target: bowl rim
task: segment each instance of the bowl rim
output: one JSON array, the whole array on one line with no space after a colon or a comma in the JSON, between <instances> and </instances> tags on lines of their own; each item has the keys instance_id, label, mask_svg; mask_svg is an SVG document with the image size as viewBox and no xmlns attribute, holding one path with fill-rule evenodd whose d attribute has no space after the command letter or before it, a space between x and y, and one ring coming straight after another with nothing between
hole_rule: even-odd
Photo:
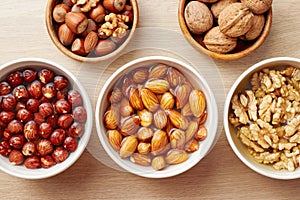
<instances>
[{"instance_id":1,"label":"bowl rim","mask_svg":"<svg viewBox=\"0 0 300 200\"><path fill-rule=\"evenodd\" d=\"M57 34L54 29L53 27L53 23L52 10L53 8L59 0L48 0L46 7L46 11L45 18L48 35L49 35L52 42L61 52L71 58L81 62L95 62L104 61L112 58L116 56L128 45L130 41L133 37L139 21L139 9L138 5L137 0L130 0L130 2L132 6L133 12L133 17L134 15L132 26L129 34L125 41L116 49L112 52L104 56L92 57L81 56L76 54L72 52L59 41Z\"/></svg>"},{"instance_id":2,"label":"bowl rim","mask_svg":"<svg viewBox=\"0 0 300 200\"><path fill-rule=\"evenodd\" d=\"M282 173L281 174L279 170L278 173L273 172L268 172L255 165L250 161L242 155L242 154L238 149L233 140L232 135L230 131L228 119L229 112L230 106L230 102L232 98L236 91L236 89L243 80L247 75L251 74L259 68L264 68L273 63L276 64L276 63L289 62L299 63L300 65L300 60L299 58L289 57L272 57L274 58L269 58L261 61L251 66L240 75L233 84L230 89L227 95L224 106L224 113L223 117L224 129L227 140L230 145L231 148L235 154L244 164L257 173L270 178L286 180L300 178L300 172L297 173L293 172L289 172L289 174ZM264 166L263 164L257 163L258 164Z\"/></svg>"},{"instance_id":3,"label":"bowl rim","mask_svg":"<svg viewBox=\"0 0 300 200\"><path fill-rule=\"evenodd\" d=\"M25 67L27 63L33 66L41 64L45 67L50 66L56 68L61 71L62 71L70 77L73 84L79 89L80 93L84 99L84 106L87 112L87 119L85 126L85 131L83 136L82 136L78 146L75 152L71 152L74 156L70 157L70 155L67 160L61 163L57 163L56 166L58 165L60 166L55 168L57 170L50 170L54 168L51 168L46 169L40 168L36 170L42 170L45 172L38 175L34 173L34 170L32 171L33 173L20 174L13 170L8 169L0 165L0 170L8 174L19 178L28 179L43 179L51 177L63 172L70 167L80 158L86 147L89 141L91 135L93 123L93 112L92 108L88 94L83 86L75 76L67 69L61 65L49 60L41 58L21 58L19 59L13 60L3 64L0 67L0 72L13 66L20 65L24 64L24 66L18 66L17 69ZM11 165L11 168L16 167L26 167L22 166L15 166ZM16 68L12 68L8 70L11 71L16 70ZM82 139L84 136L84 140ZM32 169L27 169L30 170Z\"/></svg>"},{"instance_id":4,"label":"bowl rim","mask_svg":"<svg viewBox=\"0 0 300 200\"><path fill-rule=\"evenodd\" d=\"M178 19L180 27L181 30L187 41L197 50L204 53L214 59L228 61L236 60L246 56L248 55L260 47L265 41L268 36L271 29L272 23L272 7L268 10L266 16L267 16L266 20L265 25L261 34L259 37L252 45L245 49L239 52L222 54L211 51L204 47L194 39L187 27L186 24L184 17L185 3L186 5L187 0L180 0L178 10Z\"/></svg>"},{"instance_id":5,"label":"bowl rim","mask_svg":"<svg viewBox=\"0 0 300 200\"><path fill-rule=\"evenodd\" d=\"M96 105L95 116L96 125L97 133L99 139L102 146L111 159L119 166L126 171L139 176L149 178L166 178L178 175L184 172L189 170L202 160L212 149L218 138L216 137L217 133L218 121L218 109L214 94L205 78L192 66L174 58L166 56L147 56L135 59L125 64L119 68L111 75L109 77L100 91ZM210 104L212 105L212 112L211 116L215 116L213 122L212 120L210 132L213 136L213 140L209 144L206 151L203 156L197 158L191 161L190 165L183 165L177 170L162 173L164 170L160 171L156 171L153 173L146 173L139 171L135 171L129 167L121 161L122 159L116 156L112 155L111 148L105 142L105 133L102 133L99 116L101 104L105 95L106 90L110 88L110 83L121 73L125 71L129 68L135 65L141 63L148 62L151 61L160 61L172 63L182 66L194 74L203 83L203 87L208 91L210 100Z\"/></svg>"}]
</instances>

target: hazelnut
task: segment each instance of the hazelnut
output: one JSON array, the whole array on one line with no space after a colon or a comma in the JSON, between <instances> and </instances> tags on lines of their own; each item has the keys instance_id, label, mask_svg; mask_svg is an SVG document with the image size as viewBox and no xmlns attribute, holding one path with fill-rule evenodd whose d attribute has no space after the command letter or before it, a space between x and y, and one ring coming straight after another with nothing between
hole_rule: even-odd
<instances>
[{"instance_id":1,"label":"hazelnut","mask_svg":"<svg viewBox=\"0 0 300 200\"><path fill-rule=\"evenodd\" d=\"M17 149L21 149L25 143L25 139L23 135L14 135L10 138L9 143L9 145L14 148Z\"/></svg>"},{"instance_id":2,"label":"hazelnut","mask_svg":"<svg viewBox=\"0 0 300 200\"><path fill-rule=\"evenodd\" d=\"M58 75L54 77L54 81L53 81L55 89L57 90L61 90L66 88L67 87L69 82L67 78L61 75Z\"/></svg>"},{"instance_id":3,"label":"hazelnut","mask_svg":"<svg viewBox=\"0 0 300 200\"><path fill-rule=\"evenodd\" d=\"M49 138L52 132L52 128L51 124L44 122L40 124L39 127L39 132L38 132L40 137L45 139Z\"/></svg>"},{"instance_id":4,"label":"hazelnut","mask_svg":"<svg viewBox=\"0 0 300 200\"><path fill-rule=\"evenodd\" d=\"M53 158L56 163L60 163L66 160L69 155L68 151L62 147L58 147L53 151L52 156Z\"/></svg>"},{"instance_id":5,"label":"hazelnut","mask_svg":"<svg viewBox=\"0 0 300 200\"><path fill-rule=\"evenodd\" d=\"M53 112L53 107L51 103L42 103L41 105L40 103L39 109L39 113L44 117L46 117L52 114Z\"/></svg>"},{"instance_id":6,"label":"hazelnut","mask_svg":"<svg viewBox=\"0 0 300 200\"><path fill-rule=\"evenodd\" d=\"M50 137L50 140L53 145L57 146L61 145L64 141L66 136L66 133L64 129L57 129L53 131Z\"/></svg>"},{"instance_id":7,"label":"hazelnut","mask_svg":"<svg viewBox=\"0 0 300 200\"><path fill-rule=\"evenodd\" d=\"M72 44L71 49L72 52L78 55L85 56L87 54L84 49L84 39L82 38L76 38Z\"/></svg>"},{"instance_id":8,"label":"hazelnut","mask_svg":"<svg viewBox=\"0 0 300 200\"><path fill-rule=\"evenodd\" d=\"M31 112L24 108L23 108L19 110L18 111L16 115L16 118L22 122L26 123L27 122L33 120L33 114Z\"/></svg>"},{"instance_id":9,"label":"hazelnut","mask_svg":"<svg viewBox=\"0 0 300 200\"><path fill-rule=\"evenodd\" d=\"M64 115L61 115L58 117L58 121L57 122L58 126L64 129L66 129L70 127L74 120L71 114L62 114Z\"/></svg>"},{"instance_id":10,"label":"hazelnut","mask_svg":"<svg viewBox=\"0 0 300 200\"><path fill-rule=\"evenodd\" d=\"M71 105L64 99L59 99L59 100L55 102L55 110L57 114L66 114L71 112Z\"/></svg>"},{"instance_id":11,"label":"hazelnut","mask_svg":"<svg viewBox=\"0 0 300 200\"><path fill-rule=\"evenodd\" d=\"M49 168L55 165L56 164L53 158L51 157L53 156L48 155L41 157L41 158L40 160L42 168Z\"/></svg>"},{"instance_id":12,"label":"hazelnut","mask_svg":"<svg viewBox=\"0 0 300 200\"><path fill-rule=\"evenodd\" d=\"M24 157L20 150L12 150L10 154L9 155L9 161L14 165L21 165L24 161Z\"/></svg>"},{"instance_id":13,"label":"hazelnut","mask_svg":"<svg viewBox=\"0 0 300 200\"><path fill-rule=\"evenodd\" d=\"M99 41L96 47L95 48L95 54L98 56L103 56L112 52L117 48L116 44L113 41L109 40L99 40Z\"/></svg>"},{"instance_id":14,"label":"hazelnut","mask_svg":"<svg viewBox=\"0 0 300 200\"><path fill-rule=\"evenodd\" d=\"M62 2L65 4L70 7L74 5L73 0L63 0Z\"/></svg>"},{"instance_id":15,"label":"hazelnut","mask_svg":"<svg viewBox=\"0 0 300 200\"><path fill-rule=\"evenodd\" d=\"M73 33L78 34L82 33L87 27L88 23L88 19L87 18L83 13L79 12L68 12L65 17L65 22L66 24L70 29Z\"/></svg>"},{"instance_id":16,"label":"hazelnut","mask_svg":"<svg viewBox=\"0 0 300 200\"><path fill-rule=\"evenodd\" d=\"M3 141L1 142L0 143L0 154L3 156L7 157L11 151L11 148L8 142L7 141Z\"/></svg>"},{"instance_id":17,"label":"hazelnut","mask_svg":"<svg viewBox=\"0 0 300 200\"><path fill-rule=\"evenodd\" d=\"M32 142L27 142L27 144L26 142L22 148L22 152L24 156L31 156L35 154L36 152L36 148L34 143Z\"/></svg>"},{"instance_id":18,"label":"hazelnut","mask_svg":"<svg viewBox=\"0 0 300 200\"><path fill-rule=\"evenodd\" d=\"M104 0L103 2L103 6L109 11L115 13L117 13L123 10L126 4L126 0Z\"/></svg>"},{"instance_id":19,"label":"hazelnut","mask_svg":"<svg viewBox=\"0 0 300 200\"><path fill-rule=\"evenodd\" d=\"M3 140L9 142L10 139L13 134L12 133L7 130L9 129L5 129L3 132Z\"/></svg>"},{"instance_id":20,"label":"hazelnut","mask_svg":"<svg viewBox=\"0 0 300 200\"><path fill-rule=\"evenodd\" d=\"M29 141L36 141L38 138L38 127L36 122L34 121L31 121L27 122L24 126L24 132L23 130L25 138Z\"/></svg>"},{"instance_id":21,"label":"hazelnut","mask_svg":"<svg viewBox=\"0 0 300 200\"><path fill-rule=\"evenodd\" d=\"M10 111L2 111L0 114L0 120L3 122L7 124L14 119L15 115L15 113Z\"/></svg>"},{"instance_id":22,"label":"hazelnut","mask_svg":"<svg viewBox=\"0 0 300 200\"><path fill-rule=\"evenodd\" d=\"M18 120L13 120L8 124L7 128L9 132L13 134L17 134L22 133L23 129L23 125L22 122L21 122Z\"/></svg>"},{"instance_id":23,"label":"hazelnut","mask_svg":"<svg viewBox=\"0 0 300 200\"><path fill-rule=\"evenodd\" d=\"M47 99L51 99L55 97L56 95L56 90L53 83L51 83L53 82L49 83L42 87L42 92L43 96L47 98Z\"/></svg>"},{"instance_id":24,"label":"hazelnut","mask_svg":"<svg viewBox=\"0 0 300 200\"><path fill-rule=\"evenodd\" d=\"M27 90L30 95L31 96L35 99L39 99L42 95L42 85L40 81L36 80L34 81L27 86Z\"/></svg>"},{"instance_id":25,"label":"hazelnut","mask_svg":"<svg viewBox=\"0 0 300 200\"><path fill-rule=\"evenodd\" d=\"M37 122L35 123L39 125L44 122L45 122L45 117L39 113L34 113L34 122Z\"/></svg>"},{"instance_id":26,"label":"hazelnut","mask_svg":"<svg viewBox=\"0 0 300 200\"><path fill-rule=\"evenodd\" d=\"M25 158L24 165L25 167L29 169L36 169L41 167L41 165L40 160L38 156L32 156L28 157L26 160Z\"/></svg>"},{"instance_id":27,"label":"hazelnut","mask_svg":"<svg viewBox=\"0 0 300 200\"><path fill-rule=\"evenodd\" d=\"M54 128L57 127L57 123L58 117L56 114L53 114L49 116L46 121L48 123Z\"/></svg>"},{"instance_id":28,"label":"hazelnut","mask_svg":"<svg viewBox=\"0 0 300 200\"><path fill-rule=\"evenodd\" d=\"M54 7L53 12L53 19L58 23L63 23L65 21L65 17L67 13L71 11L71 8L65 4L58 4Z\"/></svg>"},{"instance_id":29,"label":"hazelnut","mask_svg":"<svg viewBox=\"0 0 300 200\"><path fill-rule=\"evenodd\" d=\"M66 89L61 90L57 91L57 94L56 99L67 99L68 94L68 90Z\"/></svg>"},{"instance_id":30,"label":"hazelnut","mask_svg":"<svg viewBox=\"0 0 300 200\"><path fill-rule=\"evenodd\" d=\"M8 75L6 81L7 79L7 81L10 85L11 87L15 87L22 84L23 80L22 77L22 73L20 71L16 71Z\"/></svg>"},{"instance_id":31,"label":"hazelnut","mask_svg":"<svg viewBox=\"0 0 300 200\"><path fill-rule=\"evenodd\" d=\"M27 110L34 113L34 112L38 112L40 103L39 100L31 98L32 99L28 99L25 106Z\"/></svg>"},{"instance_id":32,"label":"hazelnut","mask_svg":"<svg viewBox=\"0 0 300 200\"><path fill-rule=\"evenodd\" d=\"M16 99L16 100L23 101L28 99L29 97L28 91L27 90L25 86L24 85L20 85L16 87L15 87L13 91L13 94Z\"/></svg>"},{"instance_id":33,"label":"hazelnut","mask_svg":"<svg viewBox=\"0 0 300 200\"><path fill-rule=\"evenodd\" d=\"M89 13L90 18L96 22L98 23L102 23L104 20L106 13L106 11L104 7L100 4L98 4L98 6L92 9Z\"/></svg>"},{"instance_id":34,"label":"hazelnut","mask_svg":"<svg viewBox=\"0 0 300 200\"><path fill-rule=\"evenodd\" d=\"M75 138L78 138L82 136L85 130L85 128L83 124L76 122L74 122L70 127L68 130L68 135Z\"/></svg>"},{"instance_id":35,"label":"hazelnut","mask_svg":"<svg viewBox=\"0 0 300 200\"><path fill-rule=\"evenodd\" d=\"M53 147L50 141L46 139L43 139L39 140L36 147L38 152L41 156L46 156L44 155L51 154L53 151Z\"/></svg>"},{"instance_id":36,"label":"hazelnut","mask_svg":"<svg viewBox=\"0 0 300 200\"><path fill-rule=\"evenodd\" d=\"M48 69L41 69L43 70L39 71L38 76L39 80L44 84L46 84L52 81L54 77L54 75L53 71L52 71Z\"/></svg>"},{"instance_id":37,"label":"hazelnut","mask_svg":"<svg viewBox=\"0 0 300 200\"><path fill-rule=\"evenodd\" d=\"M67 96L68 101L71 105L75 107L78 106L82 105L83 101L81 95L78 91L74 90L70 90L69 92L68 90L68 98Z\"/></svg>"},{"instance_id":38,"label":"hazelnut","mask_svg":"<svg viewBox=\"0 0 300 200\"><path fill-rule=\"evenodd\" d=\"M73 112L72 112L74 120L79 122L82 123L86 122L87 118L87 114L86 110L83 106L80 106L76 107L74 110L73 108Z\"/></svg>"},{"instance_id":39,"label":"hazelnut","mask_svg":"<svg viewBox=\"0 0 300 200\"><path fill-rule=\"evenodd\" d=\"M21 101L17 102L15 109L15 111L20 111L18 110L22 109L26 108L26 106L24 102L19 102Z\"/></svg>"},{"instance_id":40,"label":"hazelnut","mask_svg":"<svg viewBox=\"0 0 300 200\"><path fill-rule=\"evenodd\" d=\"M16 106L17 102L14 96L12 95L6 95L8 96L4 96L2 99L1 104L1 108L6 111L10 111L14 110L15 106Z\"/></svg>"},{"instance_id":41,"label":"hazelnut","mask_svg":"<svg viewBox=\"0 0 300 200\"><path fill-rule=\"evenodd\" d=\"M23 72L23 79L24 81L30 83L28 82L32 82L36 79L37 75L37 72L35 70L31 69L25 69Z\"/></svg>"},{"instance_id":42,"label":"hazelnut","mask_svg":"<svg viewBox=\"0 0 300 200\"><path fill-rule=\"evenodd\" d=\"M81 34L84 38L92 31L97 32L98 29L97 25L94 20L90 19L88 19L88 24L86 30L82 33Z\"/></svg>"},{"instance_id":43,"label":"hazelnut","mask_svg":"<svg viewBox=\"0 0 300 200\"><path fill-rule=\"evenodd\" d=\"M65 149L71 152L73 152L77 149L78 143L77 145L77 140L75 138L71 137L66 137L68 138L65 138L63 146Z\"/></svg>"},{"instance_id":44,"label":"hazelnut","mask_svg":"<svg viewBox=\"0 0 300 200\"><path fill-rule=\"evenodd\" d=\"M58 36L59 40L64 46L68 46L72 44L76 36L76 34L71 31L69 27L65 24L62 24L58 29Z\"/></svg>"},{"instance_id":45,"label":"hazelnut","mask_svg":"<svg viewBox=\"0 0 300 200\"><path fill-rule=\"evenodd\" d=\"M0 96L1 96L9 94L12 90L11 86L6 82L4 81L0 83Z\"/></svg>"}]
</instances>

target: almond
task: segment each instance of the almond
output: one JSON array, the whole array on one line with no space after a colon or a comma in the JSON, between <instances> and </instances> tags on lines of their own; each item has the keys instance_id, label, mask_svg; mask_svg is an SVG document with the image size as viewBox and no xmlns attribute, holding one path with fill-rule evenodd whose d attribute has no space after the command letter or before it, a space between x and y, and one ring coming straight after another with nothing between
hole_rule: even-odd
<instances>
[{"instance_id":1,"label":"almond","mask_svg":"<svg viewBox=\"0 0 300 200\"><path fill-rule=\"evenodd\" d=\"M154 115L154 125L155 125L157 129L163 129L166 125L168 121L166 113L162 110L158 110Z\"/></svg>"},{"instance_id":2,"label":"almond","mask_svg":"<svg viewBox=\"0 0 300 200\"><path fill-rule=\"evenodd\" d=\"M137 138L134 136L129 136L125 137L122 141L120 150L119 154L121 158L125 158L130 157L135 151L137 147L138 143L138 142Z\"/></svg>"},{"instance_id":3,"label":"almond","mask_svg":"<svg viewBox=\"0 0 300 200\"><path fill-rule=\"evenodd\" d=\"M173 165L174 164L178 164L183 162L188 159L188 155L186 151L185 150L171 149L167 154L165 158L166 162L169 164Z\"/></svg>"},{"instance_id":4,"label":"almond","mask_svg":"<svg viewBox=\"0 0 300 200\"><path fill-rule=\"evenodd\" d=\"M151 164L151 159L150 155L137 153L133 153L130 158L130 161L136 164L144 166L150 166Z\"/></svg>"},{"instance_id":5,"label":"almond","mask_svg":"<svg viewBox=\"0 0 300 200\"><path fill-rule=\"evenodd\" d=\"M187 129L186 130L186 142L190 141L193 137L194 138L196 131L197 133L198 127L199 127L197 122L195 121L191 121L189 124Z\"/></svg>"},{"instance_id":6,"label":"almond","mask_svg":"<svg viewBox=\"0 0 300 200\"><path fill-rule=\"evenodd\" d=\"M170 85L170 86L175 88L176 87L183 82L184 78L183 74L175 68L171 67L169 67L168 70L167 75L167 79Z\"/></svg>"},{"instance_id":7,"label":"almond","mask_svg":"<svg viewBox=\"0 0 300 200\"><path fill-rule=\"evenodd\" d=\"M190 108L190 106L188 102L187 104L185 104L183 108L181 110L181 114L186 117L188 116L192 116L193 114Z\"/></svg>"},{"instance_id":8,"label":"almond","mask_svg":"<svg viewBox=\"0 0 300 200\"><path fill-rule=\"evenodd\" d=\"M113 148L117 151L119 151L121 147L122 137L122 135L118 132L120 131L114 130L108 130L107 132L108 140Z\"/></svg>"},{"instance_id":9,"label":"almond","mask_svg":"<svg viewBox=\"0 0 300 200\"><path fill-rule=\"evenodd\" d=\"M109 110L105 112L104 117L104 123L106 128L109 129L117 129L118 127L118 126L120 119L120 115L118 111L118 110L115 105L112 105L110 110L109 108Z\"/></svg>"},{"instance_id":10,"label":"almond","mask_svg":"<svg viewBox=\"0 0 300 200\"><path fill-rule=\"evenodd\" d=\"M159 108L159 101L157 97L150 89L144 88L142 89L141 90L141 97L144 105L149 111L154 112Z\"/></svg>"},{"instance_id":11,"label":"almond","mask_svg":"<svg viewBox=\"0 0 300 200\"><path fill-rule=\"evenodd\" d=\"M123 95L127 97L129 96L129 92L131 92L127 89L130 88L130 86L134 85L133 79L131 74L127 74L123 77L122 82L122 91Z\"/></svg>"},{"instance_id":12,"label":"almond","mask_svg":"<svg viewBox=\"0 0 300 200\"><path fill-rule=\"evenodd\" d=\"M88 34L84 40L84 47L85 51L87 54L93 51L96 46L98 42L98 36L96 32L92 31L89 33Z\"/></svg>"},{"instance_id":13,"label":"almond","mask_svg":"<svg viewBox=\"0 0 300 200\"><path fill-rule=\"evenodd\" d=\"M133 87L131 87L130 90L129 95L130 93L129 97L129 101L132 107L136 110L143 110L144 108L144 106L142 100L140 96L139 91L137 88Z\"/></svg>"},{"instance_id":14,"label":"almond","mask_svg":"<svg viewBox=\"0 0 300 200\"><path fill-rule=\"evenodd\" d=\"M136 83L144 83L148 78L149 73L147 68L140 68L136 70L133 74L133 81Z\"/></svg>"},{"instance_id":15,"label":"almond","mask_svg":"<svg viewBox=\"0 0 300 200\"><path fill-rule=\"evenodd\" d=\"M112 103L119 103L117 102L121 101L122 97L122 93L120 89L121 88L115 88L109 93L108 98L109 102Z\"/></svg>"},{"instance_id":16,"label":"almond","mask_svg":"<svg viewBox=\"0 0 300 200\"><path fill-rule=\"evenodd\" d=\"M134 112L134 110L130 104L127 98L122 98L120 105L120 114L124 117L126 117L132 115Z\"/></svg>"},{"instance_id":17,"label":"almond","mask_svg":"<svg viewBox=\"0 0 300 200\"><path fill-rule=\"evenodd\" d=\"M199 148L199 144L197 140L193 139L193 140L187 143L185 147L185 150L190 153L197 151Z\"/></svg>"},{"instance_id":18,"label":"almond","mask_svg":"<svg viewBox=\"0 0 300 200\"><path fill-rule=\"evenodd\" d=\"M150 79L152 80L148 80L145 84L145 88L147 88L151 90L153 92L157 94L163 94L168 91L170 87L168 81L161 79Z\"/></svg>"},{"instance_id":19,"label":"almond","mask_svg":"<svg viewBox=\"0 0 300 200\"><path fill-rule=\"evenodd\" d=\"M134 135L136 133L140 126L140 120L138 116L134 115L132 116L130 116L124 119L121 124L120 129L121 134L125 136Z\"/></svg>"},{"instance_id":20,"label":"almond","mask_svg":"<svg viewBox=\"0 0 300 200\"><path fill-rule=\"evenodd\" d=\"M140 118L141 122L140 121L141 125L141 126L146 127L147 127L151 125L153 120L153 116L151 112L150 113L147 109L143 109L143 110L137 112L137 114Z\"/></svg>"},{"instance_id":21,"label":"almond","mask_svg":"<svg viewBox=\"0 0 300 200\"><path fill-rule=\"evenodd\" d=\"M166 110L168 109L172 109L174 107L175 103L175 99L173 95L169 92L167 92L163 94L161 98L160 103L161 107Z\"/></svg>"},{"instance_id":22,"label":"almond","mask_svg":"<svg viewBox=\"0 0 300 200\"><path fill-rule=\"evenodd\" d=\"M154 79L152 78L160 79L164 78L167 74L168 66L164 64L158 64L154 66L153 66L150 71L149 75L149 79Z\"/></svg>"},{"instance_id":23,"label":"almond","mask_svg":"<svg viewBox=\"0 0 300 200\"><path fill-rule=\"evenodd\" d=\"M151 141L151 146L152 154L154 155L158 155L164 153L165 149L168 144L168 137L166 132L162 130L157 130L156 132L155 130L153 137Z\"/></svg>"},{"instance_id":24,"label":"almond","mask_svg":"<svg viewBox=\"0 0 300 200\"><path fill-rule=\"evenodd\" d=\"M203 92L199 90L194 90L190 93L189 100L189 104L192 112L195 117L200 117L204 112L206 108L206 99Z\"/></svg>"},{"instance_id":25,"label":"almond","mask_svg":"<svg viewBox=\"0 0 300 200\"><path fill-rule=\"evenodd\" d=\"M170 143L172 148L175 149L184 149L186 141L185 132L179 129L173 129L170 134Z\"/></svg>"},{"instance_id":26,"label":"almond","mask_svg":"<svg viewBox=\"0 0 300 200\"><path fill-rule=\"evenodd\" d=\"M207 136L208 132L205 126L204 125L200 125L195 135L195 139L199 141L203 141Z\"/></svg>"},{"instance_id":27,"label":"almond","mask_svg":"<svg viewBox=\"0 0 300 200\"><path fill-rule=\"evenodd\" d=\"M161 170L165 168L166 166L165 160L163 156L158 156L152 159L152 161L151 166L152 164L153 169L157 170Z\"/></svg>"},{"instance_id":28,"label":"almond","mask_svg":"<svg viewBox=\"0 0 300 200\"><path fill-rule=\"evenodd\" d=\"M188 120L182 115L177 111L173 110L168 110L167 113L170 120L175 127L183 130L187 129L188 125Z\"/></svg>"},{"instance_id":29,"label":"almond","mask_svg":"<svg viewBox=\"0 0 300 200\"><path fill-rule=\"evenodd\" d=\"M188 84L183 84L178 86L177 86L175 90L176 102L176 108L179 109L183 107L188 101L190 93L192 89Z\"/></svg>"},{"instance_id":30,"label":"almond","mask_svg":"<svg viewBox=\"0 0 300 200\"><path fill-rule=\"evenodd\" d=\"M153 137L153 133L154 134L152 129L150 128L145 127L141 127L138 131L137 134L137 138L138 136L139 141L146 142L150 142L152 137Z\"/></svg>"},{"instance_id":31,"label":"almond","mask_svg":"<svg viewBox=\"0 0 300 200\"><path fill-rule=\"evenodd\" d=\"M151 150L151 144L149 143L140 142L138 145L137 150L140 154L146 154L150 152Z\"/></svg>"}]
</instances>

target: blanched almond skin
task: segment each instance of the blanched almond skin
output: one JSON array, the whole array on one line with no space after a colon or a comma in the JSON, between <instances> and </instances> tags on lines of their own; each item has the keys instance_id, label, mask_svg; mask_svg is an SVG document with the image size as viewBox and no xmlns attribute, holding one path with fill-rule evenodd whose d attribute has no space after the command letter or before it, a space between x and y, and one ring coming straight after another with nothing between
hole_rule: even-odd
<instances>
[{"instance_id":1,"label":"blanched almond skin","mask_svg":"<svg viewBox=\"0 0 300 200\"><path fill-rule=\"evenodd\" d=\"M201 34L209 30L213 25L213 17L211 12L207 6L203 3L198 1L190 1L186 6L185 8L184 17L188 28L192 33L197 34Z\"/></svg>"},{"instance_id":2,"label":"blanched almond skin","mask_svg":"<svg viewBox=\"0 0 300 200\"><path fill-rule=\"evenodd\" d=\"M98 56L103 56L108 54L112 52L116 49L116 44L110 40L99 40L99 41L95 49L95 54Z\"/></svg>"},{"instance_id":3,"label":"blanched almond skin","mask_svg":"<svg viewBox=\"0 0 300 200\"><path fill-rule=\"evenodd\" d=\"M63 24L59 27L58 32L58 37L60 41L64 46L68 46L72 44L76 36L76 34L72 32L66 24Z\"/></svg>"}]
</instances>

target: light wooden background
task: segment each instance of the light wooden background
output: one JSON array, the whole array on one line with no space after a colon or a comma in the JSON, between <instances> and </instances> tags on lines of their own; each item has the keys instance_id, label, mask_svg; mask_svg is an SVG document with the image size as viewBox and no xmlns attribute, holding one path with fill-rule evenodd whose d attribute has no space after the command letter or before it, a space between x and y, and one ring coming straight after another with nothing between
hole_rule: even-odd
<instances>
[{"instance_id":1,"label":"light wooden background","mask_svg":"<svg viewBox=\"0 0 300 200\"><path fill-rule=\"evenodd\" d=\"M223 131L220 126L220 137L212 152L192 169L178 176L166 179L156 180L143 178L106 166L109 164L98 161L106 157L105 153L96 155L94 151L98 148L94 131L91 143L78 161L66 171L54 177L43 180L23 180L0 172L0 199L149 199L284 199L299 198L300 192L299 188L300 180L292 180L288 181L274 180L257 174L245 166L234 154L227 142ZM0 64L22 57L38 57L48 59L63 65L71 71L76 74L88 91L94 106L96 93L101 86L99 78L108 76L112 71L109 69L105 70L108 62L92 64L77 62L65 56L53 45L48 35L45 25L45 15L46 1L29 0L25 1L9 0L2 0L0 8ZM300 57L300 14L299 0L282 0L273 2L273 24L270 35L263 45L256 52L245 58L232 62L214 61L216 66L209 69L199 69L211 80L217 80L220 85L224 84L224 88L216 89L219 107L221 106L227 92L234 81L246 68L263 59L278 56L285 56ZM144 31L153 27L160 28L152 36L140 34L135 42L137 46L131 48L141 48L144 42L158 40L154 47L159 48L161 42L161 51L169 50L164 46L166 42L184 44L183 48L191 49L182 53L173 51L170 55L180 54L180 58L196 64L199 60L208 58L190 48L181 34L177 19L178 0L139 0L140 14L140 20L139 27ZM152 50L140 49L125 58L117 61L120 62L144 55L154 54ZM172 31L173 36L168 38L165 34ZM217 69L221 74L213 74ZM163 36L159 34L160 29ZM220 111L222 115L222 106Z\"/></svg>"}]
</instances>

